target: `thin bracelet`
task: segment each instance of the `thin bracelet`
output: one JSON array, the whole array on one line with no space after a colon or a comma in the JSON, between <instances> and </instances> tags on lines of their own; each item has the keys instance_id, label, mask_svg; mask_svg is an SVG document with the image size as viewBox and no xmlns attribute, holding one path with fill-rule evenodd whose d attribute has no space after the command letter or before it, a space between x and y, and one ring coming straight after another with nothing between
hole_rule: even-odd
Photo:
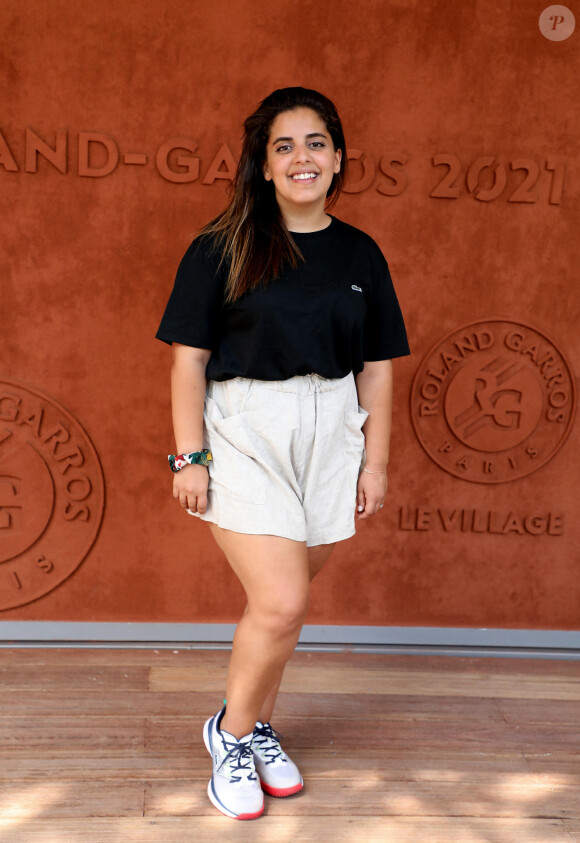
<instances>
[{"instance_id":1,"label":"thin bracelet","mask_svg":"<svg viewBox=\"0 0 580 843\"><path fill-rule=\"evenodd\" d=\"M370 474L386 473L386 468L385 470L377 471L372 471L368 470L365 468L363 468L363 471Z\"/></svg>"}]
</instances>

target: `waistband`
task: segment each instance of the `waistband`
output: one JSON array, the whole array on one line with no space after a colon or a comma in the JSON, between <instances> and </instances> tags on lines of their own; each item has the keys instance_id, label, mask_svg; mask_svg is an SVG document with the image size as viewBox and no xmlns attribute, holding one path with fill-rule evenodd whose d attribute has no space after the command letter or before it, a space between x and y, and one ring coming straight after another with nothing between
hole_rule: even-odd
<instances>
[{"instance_id":1,"label":"waistband","mask_svg":"<svg viewBox=\"0 0 580 843\"><path fill-rule=\"evenodd\" d=\"M210 381L211 387L207 393L213 395L215 388L229 384L233 385L237 383L241 385L250 383L261 388L275 391L306 395L319 392L327 392L349 387L354 380L353 372L349 372L345 377L330 379L314 373L298 375L282 380L261 380L238 377L224 381Z\"/></svg>"}]
</instances>

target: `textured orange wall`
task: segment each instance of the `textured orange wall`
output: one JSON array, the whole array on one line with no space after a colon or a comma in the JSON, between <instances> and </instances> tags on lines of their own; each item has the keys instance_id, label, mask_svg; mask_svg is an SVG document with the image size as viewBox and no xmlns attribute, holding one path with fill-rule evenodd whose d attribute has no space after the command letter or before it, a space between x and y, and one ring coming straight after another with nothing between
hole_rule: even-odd
<instances>
[{"instance_id":1,"label":"textured orange wall","mask_svg":"<svg viewBox=\"0 0 580 843\"><path fill-rule=\"evenodd\" d=\"M198 227L223 207L230 159L239 149L241 121L274 87L299 84L321 89L339 106L353 159L351 193L342 197L334 213L374 235L387 256L408 326L413 356L396 363L396 407L389 505L342 544L316 585L309 623L575 628L579 620L578 434L573 411L573 371L579 371L577 255L578 229L578 32L561 41L548 40L537 26L543 2L453 2L311 3L275 4L256 1L83 3L6 0L0 7L2 104L0 130L0 201L2 209L2 345L0 419L0 606L3 620L236 621L243 603L241 592L204 524L185 516L172 500L165 454L173 449L169 402L169 350L153 339L180 258Z\"/></svg>"}]
</instances>

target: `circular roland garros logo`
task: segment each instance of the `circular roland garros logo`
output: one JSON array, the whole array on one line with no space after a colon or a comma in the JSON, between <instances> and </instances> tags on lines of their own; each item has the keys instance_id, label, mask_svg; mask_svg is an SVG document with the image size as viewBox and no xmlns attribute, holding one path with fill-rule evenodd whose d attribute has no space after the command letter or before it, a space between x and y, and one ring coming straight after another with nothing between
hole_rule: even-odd
<instances>
[{"instance_id":1,"label":"circular roland garros logo","mask_svg":"<svg viewBox=\"0 0 580 843\"><path fill-rule=\"evenodd\" d=\"M548 337L534 328L507 320L491 319L462 327L441 340L424 358L415 376L411 398L413 423L418 439L429 456L442 468L456 477L474 482L490 484L506 482L526 476L550 460L564 443L573 423L576 399L574 377L564 355Z\"/></svg>"},{"instance_id":2,"label":"circular roland garros logo","mask_svg":"<svg viewBox=\"0 0 580 843\"><path fill-rule=\"evenodd\" d=\"M0 610L21 606L39 598L56 588L76 570L94 543L102 520L104 501L104 484L101 466L95 449L80 423L58 403L34 389L5 379L0 380Z\"/></svg>"}]
</instances>

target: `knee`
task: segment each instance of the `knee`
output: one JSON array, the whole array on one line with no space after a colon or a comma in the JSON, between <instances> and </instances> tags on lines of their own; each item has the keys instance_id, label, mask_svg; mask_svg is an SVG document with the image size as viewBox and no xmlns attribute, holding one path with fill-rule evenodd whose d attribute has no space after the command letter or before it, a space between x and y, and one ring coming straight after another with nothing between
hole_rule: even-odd
<instances>
[{"instance_id":1,"label":"knee","mask_svg":"<svg viewBox=\"0 0 580 843\"><path fill-rule=\"evenodd\" d=\"M300 631L308 610L309 592L305 591L292 594L285 594L276 599L270 600L256 611L259 621L266 631L273 635L284 637Z\"/></svg>"}]
</instances>

